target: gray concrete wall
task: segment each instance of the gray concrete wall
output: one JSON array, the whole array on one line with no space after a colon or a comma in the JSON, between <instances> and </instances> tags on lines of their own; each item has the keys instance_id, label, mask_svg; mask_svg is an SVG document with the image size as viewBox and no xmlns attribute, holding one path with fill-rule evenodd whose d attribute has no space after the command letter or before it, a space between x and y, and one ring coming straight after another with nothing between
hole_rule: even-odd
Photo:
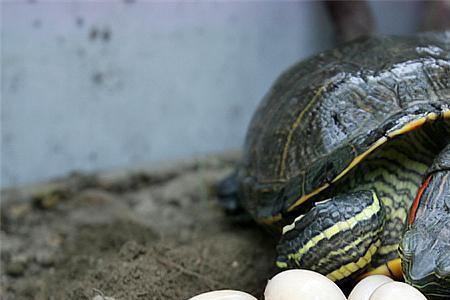
<instances>
[{"instance_id":1,"label":"gray concrete wall","mask_svg":"<svg viewBox=\"0 0 450 300\"><path fill-rule=\"evenodd\" d=\"M1 171L2 187L44 180L75 170L105 169L184 157L196 154L240 147L252 112L277 75L295 61L332 46L332 27L321 2L199 2L181 3L129 1L113 2L73 2L12 1L2 3L2 30ZM372 5L380 15L387 8L374 1ZM397 28L401 33L412 26L407 26Z\"/></svg>"}]
</instances>

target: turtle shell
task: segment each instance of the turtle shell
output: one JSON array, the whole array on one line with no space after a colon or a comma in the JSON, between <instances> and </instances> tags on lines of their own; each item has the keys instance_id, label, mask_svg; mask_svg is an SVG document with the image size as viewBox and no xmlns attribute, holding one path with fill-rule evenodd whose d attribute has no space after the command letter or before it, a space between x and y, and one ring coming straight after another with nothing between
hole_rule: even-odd
<instances>
[{"instance_id":1,"label":"turtle shell","mask_svg":"<svg viewBox=\"0 0 450 300\"><path fill-rule=\"evenodd\" d=\"M281 218L281 214L293 209L341 178L367 155L391 138L419 127L427 121L450 118L450 32L425 34L412 37L375 37L361 38L336 49L324 52L296 64L281 75L261 102L251 121L246 138L243 157L237 173L241 203L256 219L269 222Z\"/></svg>"}]
</instances>

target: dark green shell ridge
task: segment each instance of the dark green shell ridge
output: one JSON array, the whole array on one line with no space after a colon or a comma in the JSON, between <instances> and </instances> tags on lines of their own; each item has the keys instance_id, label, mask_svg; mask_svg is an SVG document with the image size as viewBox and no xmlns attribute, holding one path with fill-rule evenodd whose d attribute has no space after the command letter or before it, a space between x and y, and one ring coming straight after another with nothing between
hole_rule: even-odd
<instances>
[{"instance_id":1,"label":"dark green shell ridge","mask_svg":"<svg viewBox=\"0 0 450 300\"><path fill-rule=\"evenodd\" d=\"M302 195L306 195L331 182L359 155L365 152L380 139L416 120L432 115L434 119L443 118L450 110L450 52L446 34L411 38L377 37L361 39L334 50L322 53L295 65L281 75L262 102L250 123L244 150L244 158L237 174L241 183L241 198L244 206L256 219L269 218L289 209Z\"/></svg>"}]
</instances>

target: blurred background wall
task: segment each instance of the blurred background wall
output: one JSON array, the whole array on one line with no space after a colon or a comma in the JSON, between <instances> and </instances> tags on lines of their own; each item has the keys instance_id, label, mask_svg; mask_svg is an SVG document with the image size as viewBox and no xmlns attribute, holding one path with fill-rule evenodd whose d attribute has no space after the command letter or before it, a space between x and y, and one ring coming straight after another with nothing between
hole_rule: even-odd
<instances>
[{"instance_id":1,"label":"blurred background wall","mask_svg":"<svg viewBox=\"0 0 450 300\"><path fill-rule=\"evenodd\" d=\"M3 187L45 180L75 170L100 170L187 157L198 154L239 148L242 144L248 122L257 104L281 71L298 60L336 45L336 31L326 4L321 2L156 2L130 1L36 1L2 1L1 106L1 183ZM418 16L422 11L421 2L385 2L369 1L368 6L372 14L374 31L385 33L406 34L416 32L421 25Z\"/></svg>"}]
</instances>

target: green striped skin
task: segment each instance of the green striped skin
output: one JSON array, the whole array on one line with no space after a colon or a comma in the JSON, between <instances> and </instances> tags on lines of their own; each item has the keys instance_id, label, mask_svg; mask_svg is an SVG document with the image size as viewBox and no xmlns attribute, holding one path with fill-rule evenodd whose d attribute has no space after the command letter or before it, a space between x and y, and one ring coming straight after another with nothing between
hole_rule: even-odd
<instances>
[{"instance_id":1,"label":"green striped skin","mask_svg":"<svg viewBox=\"0 0 450 300\"><path fill-rule=\"evenodd\" d=\"M437 155L450 140L450 122L427 123L420 129L394 139L369 156L337 184L325 197L332 197L329 201L319 203L303 216L295 219L292 224L284 227L283 234L278 247L277 265L282 268L306 268L320 272L334 281L340 281L354 278L364 272L384 264L398 257L398 246L402 236L408 211L422 183L423 177ZM363 211L365 217L356 217ZM332 231L333 235L325 234ZM374 205L378 200L380 205Z\"/></svg>"},{"instance_id":2,"label":"green striped skin","mask_svg":"<svg viewBox=\"0 0 450 300\"><path fill-rule=\"evenodd\" d=\"M283 231L283 237L277 248L278 255L277 266L282 267L291 267L298 266L322 273L334 281L340 280L359 270L367 268L372 256L379 248L385 220L385 211L382 204L376 195L367 191L362 191L338 196L321 203L316 203L315 207L305 215L295 220L292 226L286 226Z\"/></svg>"},{"instance_id":3,"label":"green striped skin","mask_svg":"<svg viewBox=\"0 0 450 300\"><path fill-rule=\"evenodd\" d=\"M448 299L450 292L450 144L444 150L439 157L444 158L442 166L437 169L432 171L423 186L423 191L417 198L412 208L405 234L399 248L406 282L418 288L428 296L433 299Z\"/></svg>"},{"instance_id":4,"label":"green striped skin","mask_svg":"<svg viewBox=\"0 0 450 300\"><path fill-rule=\"evenodd\" d=\"M408 211L422 183L424 175L436 156L448 142L444 139L432 138L443 136L448 138L450 129L444 131L444 127L436 128L436 124L427 124L421 129L405 135L389 143L362 163L340 184L336 192L341 193L347 189L354 190L373 190L380 198L386 209L386 222L382 239L382 245L373 261L373 266L378 266L398 257L398 245L402 236Z\"/></svg>"}]
</instances>

